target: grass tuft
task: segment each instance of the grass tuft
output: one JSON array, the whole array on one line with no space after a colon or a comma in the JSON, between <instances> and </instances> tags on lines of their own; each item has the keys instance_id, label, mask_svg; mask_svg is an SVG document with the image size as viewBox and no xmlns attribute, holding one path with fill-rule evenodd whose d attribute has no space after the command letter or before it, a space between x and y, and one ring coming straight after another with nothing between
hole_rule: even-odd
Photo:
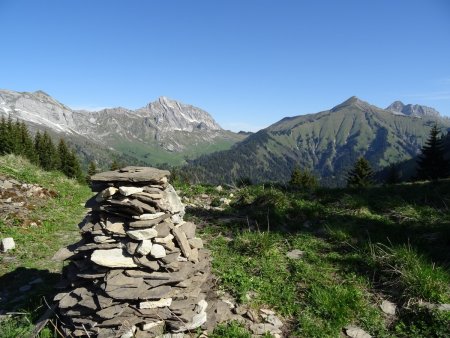
<instances>
[{"instance_id":1,"label":"grass tuft","mask_svg":"<svg viewBox=\"0 0 450 338\"><path fill-rule=\"evenodd\" d=\"M377 268L382 274L381 278L384 283L397 291L402 299L406 302L422 300L433 302L444 303L450 301L450 281L449 274L441 267L429 262L426 258L419 254L409 245L393 246L389 246L381 244L371 245L372 258Z\"/></svg>"}]
</instances>

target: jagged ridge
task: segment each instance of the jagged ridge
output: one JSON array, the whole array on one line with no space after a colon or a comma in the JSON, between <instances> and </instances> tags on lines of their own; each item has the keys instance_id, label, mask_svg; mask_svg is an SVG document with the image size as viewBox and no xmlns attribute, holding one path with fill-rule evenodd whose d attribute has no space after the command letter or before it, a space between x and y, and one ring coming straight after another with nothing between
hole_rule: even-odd
<instances>
[{"instance_id":1,"label":"jagged ridge","mask_svg":"<svg viewBox=\"0 0 450 338\"><path fill-rule=\"evenodd\" d=\"M104 109L96 112L78 110L73 110L57 101L43 91L37 91L32 93L3 90L0 93L0 114L11 114L13 118L17 118L28 123L32 129L47 129L73 139L74 143L82 150L85 142L92 143L105 148L130 155L146 163L155 164L164 162L175 163L182 163L184 155L194 157L207 152L226 149L236 142L243 139L244 135L236 134L222 129L218 123L204 110L163 97L137 110L133 110L120 107Z\"/></svg>"}]
</instances>

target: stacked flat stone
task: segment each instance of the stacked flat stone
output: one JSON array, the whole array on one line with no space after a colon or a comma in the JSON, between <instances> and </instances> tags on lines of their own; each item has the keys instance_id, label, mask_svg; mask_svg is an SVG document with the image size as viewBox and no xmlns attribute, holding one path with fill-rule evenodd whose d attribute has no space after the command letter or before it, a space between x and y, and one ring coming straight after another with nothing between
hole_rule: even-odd
<instances>
[{"instance_id":1,"label":"stacked flat stone","mask_svg":"<svg viewBox=\"0 0 450 338\"><path fill-rule=\"evenodd\" d=\"M69 286L55 297L62 322L68 336L113 337L156 337L165 332L179 333L194 330L207 322L206 282L210 276L209 254L203 248L202 240L195 236L196 224L183 221L184 207L174 189L168 182L170 172L146 167L127 167L119 170L101 173L91 177L93 190L99 193L86 203L92 209L80 225L82 240L57 252L54 258L62 260L70 259L70 263L64 271Z\"/></svg>"}]
</instances>

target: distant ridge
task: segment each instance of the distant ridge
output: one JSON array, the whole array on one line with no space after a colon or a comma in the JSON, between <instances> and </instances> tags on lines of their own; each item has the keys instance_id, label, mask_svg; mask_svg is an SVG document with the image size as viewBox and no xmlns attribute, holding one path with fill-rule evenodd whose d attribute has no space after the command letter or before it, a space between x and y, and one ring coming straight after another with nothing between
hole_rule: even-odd
<instances>
[{"instance_id":1,"label":"distant ridge","mask_svg":"<svg viewBox=\"0 0 450 338\"><path fill-rule=\"evenodd\" d=\"M317 113L285 118L250 136L227 151L203 156L190 162L187 170L192 170L202 181L216 183L221 181L236 182L243 178L248 178L254 182L274 181L285 182L289 180L291 172L296 165L313 171L315 175L321 178L322 184L330 186L344 185L346 173L358 157L362 156L369 160L375 171L392 163L412 158L417 155L433 124L437 123L445 130L450 127L450 120L441 117L437 111L413 105L402 106L406 113L398 112L399 103L389 110L382 109L353 96L329 110Z\"/></svg>"},{"instance_id":2,"label":"distant ridge","mask_svg":"<svg viewBox=\"0 0 450 338\"><path fill-rule=\"evenodd\" d=\"M180 164L185 161L185 157L194 158L202 154L230 148L234 144L247 136L223 130L209 113L199 108L163 96L139 109L133 110L121 107L103 109L99 111L74 110L56 100L43 91L39 90L32 93L7 90L0 90L0 115L10 115L15 119L23 120L34 130L46 129L53 133L69 138L82 155L89 160L96 158L105 161L102 148L114 152L119 155L126 155L137 163L145 163L153 165L164 163L175 164Z\"/></svg>"}]
</instances>

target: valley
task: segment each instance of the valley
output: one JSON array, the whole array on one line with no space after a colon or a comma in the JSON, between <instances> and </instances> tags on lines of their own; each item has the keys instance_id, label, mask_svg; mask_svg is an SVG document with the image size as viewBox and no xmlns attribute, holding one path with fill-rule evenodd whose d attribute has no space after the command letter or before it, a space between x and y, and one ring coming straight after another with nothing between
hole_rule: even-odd
<instances>
[{"instance_id":1,"label":"valley","mask_svg":"<svg viewBox=\"0 0 450 338\"><path fill-rule=\"evenodd\" d=\"M38 91L31 93L0 90L0 115L7 116L26 122L32 131L46 130L56 138L63 137L75 148L85 164L91 161L96 161L99 167L108 168L113 158L125 163L156 165L181 165L186 163L186 158L191 159L203 154L230 148L235 143L244 139L244 135L222 129L207 112L198 108L163 97L139 109L133 110L120 107L103 109L97 112L73 110L42 91Z\"/></svg>"}]
</instances>

